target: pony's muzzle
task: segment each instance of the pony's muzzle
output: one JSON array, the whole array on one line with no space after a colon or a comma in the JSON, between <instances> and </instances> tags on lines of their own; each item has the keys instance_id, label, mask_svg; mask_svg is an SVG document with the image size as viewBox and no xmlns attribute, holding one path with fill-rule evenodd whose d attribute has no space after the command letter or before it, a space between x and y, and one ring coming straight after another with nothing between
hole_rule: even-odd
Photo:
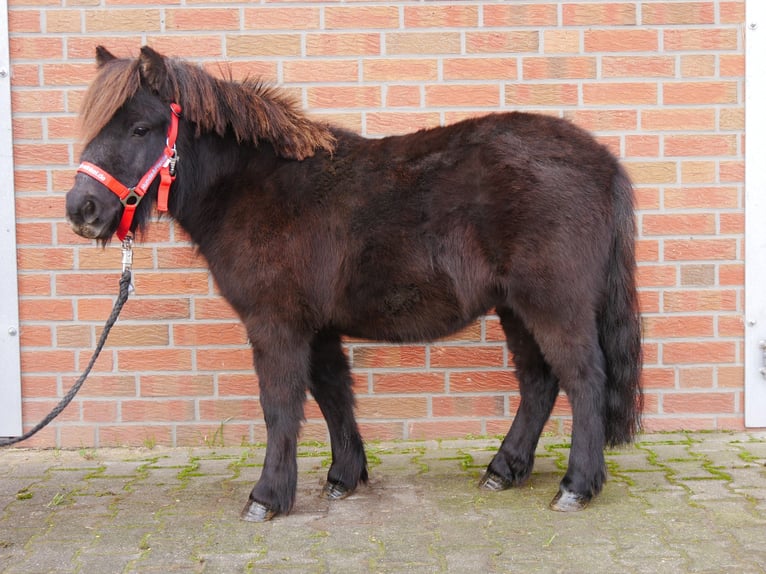
<instances>
[{"instance_id":1,"label":"pony's muzzle","mask_svg":"<svg viewBox=\"0 0 766 574\"><path fill-rule=\"evenodd\" d=\"M91 239L105 239L111 235L110 229L118 216L120 205L118 201L114 207L96 197L93 193L79 185L75 185L66 195L66 214L67 220L75 233L83 237Z\"/></svg>"}]
</instances>

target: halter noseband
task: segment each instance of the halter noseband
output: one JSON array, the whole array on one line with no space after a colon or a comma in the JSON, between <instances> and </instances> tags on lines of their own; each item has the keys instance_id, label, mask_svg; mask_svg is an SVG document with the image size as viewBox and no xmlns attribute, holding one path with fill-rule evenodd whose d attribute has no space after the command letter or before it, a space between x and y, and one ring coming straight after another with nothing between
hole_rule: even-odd
<instances>
[{"instance_id":1,"label":"halter noseband","mask_svg":"<svg viewBox=\"0 0 766 574\"><path fill-rule=\"evenodd\" d=\"M157 161L148 170L134 187L128 188L104 170L92 163L83 161L76 171L87 175L95 179L117 195L124 207L120 223L115 233L120 240L124 240L130 230L135 211L139 203L159 173L160 181L157 203L157 207L160 212L168 212L168 199L170 188L175 179L177 156L175 145L178 131L178 124L181 113L181 107L175 103L170 103L171 121L168 131L166 145Z\"/></svg>"}]
</instances>

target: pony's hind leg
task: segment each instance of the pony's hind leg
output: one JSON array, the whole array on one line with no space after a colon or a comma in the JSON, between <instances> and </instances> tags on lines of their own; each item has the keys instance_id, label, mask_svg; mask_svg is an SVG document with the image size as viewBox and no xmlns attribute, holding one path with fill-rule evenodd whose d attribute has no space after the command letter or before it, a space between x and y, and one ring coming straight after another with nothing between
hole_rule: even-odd
<instances>
[{"instance_id":1,"label":"pony's hind leg","mask_svg":"<svg viewBox=\"0 0 766 574\"><path fill-rule=\"evenodd\" d=\"M368 478L366 457L361 436L354 417L354 402L351 374L346 356L342 349L340 337L334 332L319 332L312 341L310 391L316 400L327 423L331 441L332 461L322 495L332 500L344 498L353 492L360 482L367 482Z\"/></svg>"},{"instance_id":2,"label":"pony's hind leg","mask_svg":"<svg viewBox=\"0 0 766 574\"><path fill-rule=\"evenodd\" d=\"M575 511L584 508L592 498L600 492L606 479L606 469L604 457L605 439L605 427L604 423L606 380L604 369L604 357L599 344L595 318L595 314L586 303L578 307L574 305L559 306L557 315L550 311L537 315L537 321L525 320L525 324L532 325L531 330L551 371L566 394L572 409L572 427L571 446L567 471L560 484L559 491L551 503L551 508L560 511Z\"/></svg>"},{"instance_id":3,"label":"pony's hind leg","mask_svg":"<svg viewBox=\"0 0 766 574\"><path fill-rule=\"evenodd\" d=\"M480 483L480 487L490 490L502 490L525 483L531 473L534 462L535 449L544 426L549 417L559 391L558 382L551 372L535 340L514 312L500 307L497 311L513 358L520 387L521 401L515 417L510 429L497 453L490 463Z\"/></svg>"}]
</instances>

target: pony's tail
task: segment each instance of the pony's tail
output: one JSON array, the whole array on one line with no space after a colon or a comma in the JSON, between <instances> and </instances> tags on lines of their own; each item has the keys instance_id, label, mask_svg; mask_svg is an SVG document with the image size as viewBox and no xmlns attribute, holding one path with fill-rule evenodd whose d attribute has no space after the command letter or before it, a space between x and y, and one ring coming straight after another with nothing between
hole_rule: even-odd
<instances>
[{"instance_id":1,"label":"pony's tail","mask_svg":"<svg viewBox=\"0 0 766 574\"><path fill-rule=\"evenodd\" d=\"M641 325L635 281L635 229L632 185L623 167L619 166L612 182L613 204L613 227L605 296L599 315L599 341L605 357L606 377L606 396L604 418L605 439L609 447L631 442L635 434L640 430L643 399L640 379L642 366Z\"/></svg>"}]
</instances>

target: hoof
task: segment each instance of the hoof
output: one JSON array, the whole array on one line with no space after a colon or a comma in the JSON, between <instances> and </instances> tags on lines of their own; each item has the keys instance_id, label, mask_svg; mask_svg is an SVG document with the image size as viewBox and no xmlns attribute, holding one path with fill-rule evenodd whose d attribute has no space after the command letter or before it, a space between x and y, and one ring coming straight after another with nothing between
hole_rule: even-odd
<instances>
[{"instance_id":1,"label":"hoof","mask_svg":"<svg viewBox=\"0 0 766 574\"><path fill-rule=\"evenodd\" d=\"M491 491L501 491L509 489L513 486L513 482L491 471L487 470L479 483L479 488Z\"/></svg>"},{"instance_id":2,"label":"hoof","mask_svg":"<svg viewBox=\"0 0 766 574\"><path fill-rule=\"evenodd\" d=\"M254 522L265 522L271 520L277 513L277 512L258 502L251 499L250 498L240 514L240 518L245 521Z\"/></svg>"},{"instance_id":3,"label":"hoof","mask_svg":"<svg viewBox=\"0 0 766 574\"><path fill-rule=\"evenodd\" d=\"M353 493L353 489L349 489L340 483L338 482L333 482L328 480L325 484L322 491L322 498L330 500L339 500L347 497Z\"/></svg>"},{"instance_id":4,"label":"hoof","mask_svg":"<svg viewBox=\"0 0 766 574\"><path fill-rule=\"evenodd\" d=\"M550 509L561 512L575 512L585 509L590 501L590 498L565 490L559 490L559 491L550 504Z\"/></svg>"}]
</instances>

